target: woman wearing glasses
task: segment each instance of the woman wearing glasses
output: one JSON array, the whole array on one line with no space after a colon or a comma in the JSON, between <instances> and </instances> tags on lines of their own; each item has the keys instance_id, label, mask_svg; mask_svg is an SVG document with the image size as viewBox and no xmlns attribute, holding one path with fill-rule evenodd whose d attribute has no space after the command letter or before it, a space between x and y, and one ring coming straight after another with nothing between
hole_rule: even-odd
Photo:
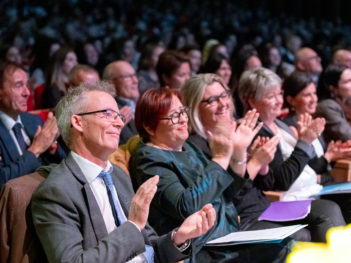
<instances>
[{"instance_id":1,"label":"woman wearing glasses","mask_svg":"<svg viewBox=\"0 0 351 263\"><path fill-rule=\"evenodd\" d=\"M235 133L235 149L231 157L232 161L231 169L235 168L243 183L238 191L232 197L240 218L241 229L253 228L257 229L262 228L275 227L279 225L267 222L258 222L257 219L262 212L269 206L269 202L266 198L261 190L255 187L253 183L254 178L259 174L265 175L268 171L268 163L272 160L278 141L277 137L265 143L260 150L256 150L248 162L246 157L247 153L247 148L251 143L253 136L257 133L245 130L246 121L251 125L255 125L258 117L255 109L246 114L245 118L241 121L244 126L239 125ZM212 158L212 152L209 143L207 134L214 131L221 120L232 122L234 107L230 91L224 80L215 74L200 74L187 81L182 91L185 105L191 108L189 116L190 129L191 133L188 140L203 152L207 158ZM300 234L293 237L298 240L309 240L308 233ZM256 131L262 127L262 124L257 126Z\"/></svg>"},{"instance_id":2,"label":"woman wearing glasses","mask_svg":"<svg viewBox=\"0 0 351 263\"><path fill-rule=\"evenodd\" d=\"M269 140L263 138L261 142L262 146L251 154L251 158L246 162L246 152L247 146L251 143L252 133L246 131L240 132L246 128L240 125L235 132L235 136L237 144L234 149L243 151L245 155L240 159L236 156L232 155L232 162L242 166L242 177L237 179L242 182L240 188L231 197L240 217L240 221L241 229L262 229L281 226L289 223L262 221L258 221L258 218L269 205L269 202L262 191L257 185L257 181L262 179L269 180L274 180L274 174L268 168L269 163L273 160L279 140L277 136ZM191 107L189 118L191 134L188 140L200 149L208 158L212 158L212 153L207 136L208 132L213 132L218 122L222 119L232 120L232 113L234 106L231 98L227 94L228 88L222 79L213 74L200 74L195 77L187 81L183 89L184 104ZM311 240L320 242L325 241L325 234L330 225L329 219L326 219L322 214L314 213L314 209L318 206L319 202L312 202L313 212L299 223L309 224L308 228L294 234L293 238L297 240ZM245 117L241 122L246 125L248 117L257 111L255 110L248 112ZM254 119L257 120L257 113ZM262 124L257 127L262 128Z\"/></svg>"},{"instance_id":3,"label":"woman wearing glasses","mask_svg":"<svg viewBox=\"0 0 351 263\"><path fill-rule=\"evenodd\" d=\"M230 198L242 182L235 180L234 174L226 171L230 164L233 150L233 131L235 124L231 122L222 122L223 126L208 135L213 155L211 160L207 159L203 154L192 145L186 142L188 135L188 109L182 105L179 91L168 89L150 89L143 94L137 104L135 118L136 127L142 139L131 160L130 167L132 180L135 187L156 174L160 176L158 188L150 208L149 221L159 234L167 232L174 227L178 227L185 217L195 211L204 203L212 203L217 213L217 220L213 228L209 230L206 234L192 242L191 262L226 262L236 260L240 262L283 262L287 248L284 242L279 244L265 244L240 247L207 247L203 245L208 241L239 230L239 224L236 210ZM251 257L258 254L262 256L255 258ZM249 131L254 128L246 127Z\"/></svg>"}]
</instances>

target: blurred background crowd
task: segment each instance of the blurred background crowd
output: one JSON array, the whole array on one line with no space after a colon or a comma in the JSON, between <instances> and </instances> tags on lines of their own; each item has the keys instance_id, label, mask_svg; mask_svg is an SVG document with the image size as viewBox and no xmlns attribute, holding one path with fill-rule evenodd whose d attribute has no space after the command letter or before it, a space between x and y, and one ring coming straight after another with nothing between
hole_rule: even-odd
<instances>
[{"instance_id":1,"label":"blurred background crowd","mask_svg":"<svg viewBox=\"0 0 351 263\"><path fill-rule=\"evenodd\" d=\"M32 90L50 80L55 71L54 60L61 66L66 54L72 51L71 61L63 68L63 74L67 74L76 63L86 64L93 67L101 74L105 65L116 60L127 60L141 76L144 71L153 71L159 54L166 49L175 49L189 52L194 49L200 51L195 54L191 53L193 74L199 71L200 64L198 60L202 54L202 66L216 46L227 59L232 71L231 82L233 86L243 70L243 66L251 55L257 55L264 66L274 70L282 77L292 71L288 64L294 64L294 54L301 46L309 46L319 54L323 67L331 62L333 51L340 48L347 49L351 46L351 28L347 23L349 19L346 12L350 4L345 1L295 1L291 3L287 1L176 1L169 2L159 0L149 1L131 0L117 1L93 1L89 0L51 1L1 1L0 8L3 12L0 18L0 47L1 61L7 60L16 61L24 66L31 78L31 86ZM63 47L69 48L59 54L52 58L55 51ZM45 107L39 102L28 109ZM143 86L143 82L139 77L139 85ZM157 79L151 74L151 79ZM278 67L285 63L285 67Z\"/></svg>"}]
</instances>

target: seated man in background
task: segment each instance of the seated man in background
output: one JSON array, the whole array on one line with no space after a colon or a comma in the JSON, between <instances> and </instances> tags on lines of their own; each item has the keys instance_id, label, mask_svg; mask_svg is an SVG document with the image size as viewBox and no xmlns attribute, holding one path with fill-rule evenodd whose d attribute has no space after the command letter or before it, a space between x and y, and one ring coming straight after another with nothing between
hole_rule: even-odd
<instances>
[{"instance_id":1,"label":"seated man in background","mask_svg":"<svg viewBox=\"0 0 351 263\"><path fill-rule=\"evenodd\" d=\"M139 82L135 71L132 65L128 62L119 60L111 63L106 66L103 73L103 79L109 82L114 85L116 94L115 98L121 113L125 116L126 120L125 124L120 135L120 144L126 143L128 139L137 134L137 132L134 121L134 115L136 102L140 96L138 85Z\"/></svg>"},{"instance_id":2,"label":"seated man in background","mask_svg":"<svg viewBox=\"0 0 351 263\"><path fill-rule=\"evenodd\" d=\"M93 68L87 65L81 64L77 64L79 65L74 66L70 72L69 75L69 86L72 87L76 87L80 85L82 83L92 83L92 84L96 83L100 80L98 72Z\"/></svg>"},{"instance_id":3,"label":"seated man in background","mask_svg":"<svg viewBox=\"0 0 351 263\"><path fill-rule=\"evenodd\" d=\"M346 49L339 49L335 51L332 58L332 63L334 64L343 65L349 68L351 68L351 51Z\"/></svg>"},{"instance_id":4,"label":"seated man in background","mask_svg":"<svg viewBox=\"0 0 351 263\"><path fill-rule=\"evenodd\" d=\"M319 76L323 69L322 66L321 61L321 57L312 49L308 47L303 47L298 50L295 55L295 69L296 71L305 72L311 74L314 82L318 82Z\"/></svg>"},{"instance_id":5,"label":"seated man in background","mask_svg":"<svg viewBox=\"0 0 351 263\"><path fill-rule=\"evenodd\" d=\"M58 162L65 157L64 151L59 147L55 141L59 134L55 118L50 112L45 125L37 115L26 113L27 109L27 100L30 93L27 85L28 79L25 71L18 65L12 63L8 63L1 66L0 71L0 189L8 180L28 174L36 170L40 165L44 165L53 162Z\"/></svg>"},{"instance_id":6,"label":"seated man in background","mask_svg":"<svg viewBox=\"0 0 351 263\"><path fill-rule=\"evenodd\" d=\"M119 112L117 104L113 97L104 91L104 83L98 83L94 85L85 84L70 90L66 96L61 99L56 108L57 122L63 138L71 151L67 157L60 165L53 169L48 178L41 184L33 195L32 204L32 213L34 226L48 258L49 262L125 262L129 260L133 262L162 262L177 261L187 256L182 252L187 251L190 239L197 237L207 232L213 225L216 217L216 213L211 204L207 204L199 211L186 218L179 228L161 237L157 237L155 232L147 223L150 203L157 189L158 176L155 176L140 187L135 195L129 178L118 166L109 164L108 156L118 148L119 135L124 124L124 118Z\"/></svg>"}]
</instances>

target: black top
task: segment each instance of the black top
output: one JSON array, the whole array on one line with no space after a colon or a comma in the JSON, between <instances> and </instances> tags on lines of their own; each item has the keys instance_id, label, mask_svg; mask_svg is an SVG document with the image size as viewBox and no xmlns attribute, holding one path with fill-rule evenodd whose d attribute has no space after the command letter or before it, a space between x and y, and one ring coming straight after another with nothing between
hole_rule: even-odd
<instances>
[{"instance_id":1,"label":"black top","mask_svg":"<svg viewBox=\"0 0 351 263\"><path fill-rule=\"evenodd\" d=\"M232 200L235 206L240 217L240 224L242 229L246 229L248 225L249 225L260 216L261 213L269 206L269 202L266 197L263 193L257 186L255 182L248 178L248 174L246 174L243 179L244 181L239 190L232 196ZM188 139L188 141L195 145L199 149L205 154L208 159L212 159L211 151L208 143L206 139L197 134L191 134ZM256 175L259 177L263 177L265 176Z\"/></svg>"},{"instance_id":2,"label":"black top","mask_svg":"<svg viewBox=\"0 0 351 263\"><path fill-rule=\"evenodd\" d=\"M321 175L321 184L323 185L327 185L333 182L333 179L330 173L329 174L330 167L327 160L326 160L324 156L320 156L322 157L316 157L311 159L308 163L308 164L316 173ZM293 127L297 128L297 125L298 117L295 112L290 112L288 116L287 117L283 119L283 122L289 126L293 126ZM324 152L326 151L327 147L327 146L322 136L317 137L323 148Z\"/></svg>"}]
</instances>

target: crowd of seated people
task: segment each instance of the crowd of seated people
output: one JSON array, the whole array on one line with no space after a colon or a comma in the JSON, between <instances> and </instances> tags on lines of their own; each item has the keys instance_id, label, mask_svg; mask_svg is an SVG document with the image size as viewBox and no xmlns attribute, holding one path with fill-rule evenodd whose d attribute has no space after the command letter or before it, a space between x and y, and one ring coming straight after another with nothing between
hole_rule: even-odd
<instances>
[{"instance_id":1,"label":"crowd of seated people","mask_svg":"<svg viewBox=\"0 0 351 263\"><path fill-rule=\"evenodd\" d=\"M228 3L222 15L214 16L221 8L206 1L197 17L191 16L191 11L199 8L192 2L183 14L184 22L178 17L182 10L176 2L165 8L158 1L144 9L110 2L90 12L81 3L56 3L53 9L39 2L35 5L23 4L21 20L13 11L19 6L4 4L10 27L0 29L0 180L1 244L1 262L11 262L11 233L4 239L5 232L13 228L6 222L10 196L16 194L16 184L26 185L36 171L44 171L45 176L31 186L29 196L34 192L31 205L23 215L32 219L21 222L33 226L47 260L51 262L73 261L104 262L166 262L184 260L188 262L284 262L294 241L325 242L328 229L351 223L351 194L330 195L312 199L310 213L303 219L286 222L259 221L258 217L270 205L264 191L280 191L282 201L309 199L326 185L335 184L330 172L335 161L351 158L351 41L345 37L335 38L337 32L350 32L351 28L320 20L313 23L287 16L285 20L273 19L267 11L251 11ZM301 223L308 225L280 243L217 248L204 245L209 241L231 232L264 229ZM112 163L121 145L131 158L124 158L124 167ZM324 47L318 40L319 25L324 25ZM244 25L260 24L255 30L249 26L244 30ZM230 15L236 17L236 23L228 23ZM283 106L287 107L289 114L283 114ZM63 9L67 10L66 16L59 15ZM31 255L26 246L22 253Z\"/></svg>"}]
</instances>

